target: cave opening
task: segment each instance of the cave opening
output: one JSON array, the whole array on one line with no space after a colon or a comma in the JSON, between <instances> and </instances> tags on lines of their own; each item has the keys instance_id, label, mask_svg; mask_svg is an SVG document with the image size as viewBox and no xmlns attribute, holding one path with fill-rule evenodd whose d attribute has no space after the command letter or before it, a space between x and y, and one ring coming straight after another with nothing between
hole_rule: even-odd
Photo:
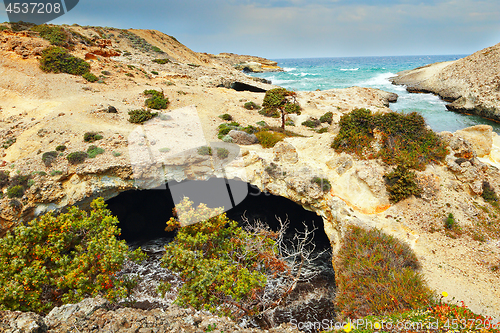
<instances>
[{"instance_id":1,"label":"cave opening","mask_svg":"<svg viewBox=\"0 0 500 333\"><path fill-rule=\"evenodd\" d=\"M335 291L335 278L331 260L331 249L329 240L325 232L322 218L315 213L286 198L260 191L256 186L237 180L213 178L206 181L169 182L161 189L126 191L107 201L108 207L120 222L119 226L122 231L121 237L131 244L140 246L151 255L160 255L157 241L155 244L156 250L149 252L146 248L157 240L172 240L176 232L165 232L166 222L173 214L174 202L178 202L185 196L194 202L194 207L203 202L212 208L224 206L228 217L243 224L245 216L250 222L258 219L267 224L273 230L277 230L279 226L278 218L290 221L285 236L291 238L296 231L302 232L306 224L310 231L314 224L315 230L313 239L317 252L324 251L314 265L321 273L311 281L299 284L296 289L288 298L288 306L274 309L272 313L272 321L278 325L292 320L303 321L330 319L335 317L333 302ZM230 191L231 200L221 200L226 189Z\"/></svg>"}]
</instances>

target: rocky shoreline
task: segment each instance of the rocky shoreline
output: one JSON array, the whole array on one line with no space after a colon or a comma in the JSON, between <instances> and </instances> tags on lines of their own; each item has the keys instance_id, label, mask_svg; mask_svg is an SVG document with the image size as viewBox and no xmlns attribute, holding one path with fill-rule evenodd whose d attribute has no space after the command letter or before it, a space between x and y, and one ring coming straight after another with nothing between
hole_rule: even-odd
<instances>
[{"instance_id":1,"label":"rocky shoreline","mask_svg":"<svg viewBox=\"0 0 500 333\"><path fill-rule=\"evenodd\" d=\"M394 84L405 85L409 92L419 93L434 93L449 103L445 106L452 111L469 114L476 114L485 118L500 121L500 43L477 52L471 55L459 60L434 64L399 73L389 80Z\"/></svg>"}]
</instances>

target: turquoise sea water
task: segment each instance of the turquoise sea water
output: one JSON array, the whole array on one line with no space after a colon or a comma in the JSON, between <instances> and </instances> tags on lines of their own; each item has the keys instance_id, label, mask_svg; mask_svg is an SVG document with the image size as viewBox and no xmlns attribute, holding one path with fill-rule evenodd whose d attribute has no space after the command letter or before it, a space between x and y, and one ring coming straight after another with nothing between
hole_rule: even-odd
<instances>
[{"instance_id":1,"label":"turquoise sea water","mask_svg":"<svg viewBox=\"0 0 500 333\"><path fill-rule=\"evenodd\" d=\"M416 111L422 114L433 130L438 131L452 131L479 124L485 124L492 125L495 132L500 133L500 124L475 116L465 115L449 111L445 107L446 103L436 96L431 94L420 94L408 93L403 86L392 85L388 79L400 71L411 69L433 63L461 59L467 55L449 55L437 56L403 56L369 57L319 58L291 59L273 59L286 71L280 72L253 74L253 75L271 80L273 84L298 91L312 91L318 89L322 90L355 86L376 88L399 94L398 101L390 106L391 110L406 112Z\"/></svg>"}]
</instances>

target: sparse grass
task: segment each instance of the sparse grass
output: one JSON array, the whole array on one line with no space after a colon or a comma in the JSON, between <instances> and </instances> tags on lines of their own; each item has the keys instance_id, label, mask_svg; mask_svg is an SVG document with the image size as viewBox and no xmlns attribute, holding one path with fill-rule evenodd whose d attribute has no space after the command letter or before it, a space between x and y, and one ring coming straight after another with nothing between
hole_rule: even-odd
<instances>
[{"instance_id":1,"label":"sparse grass","mask_svg":"<svg viewBox=\"0 0 500 333\"><path fill-rule=\"evenodd\" d=\"M58 170L53 170L51 171L50 172L50 176L55 176L62 175L62 171Z\"/></svg>"},{"instance_id":2,"label":"sparse grass","mask_svg":"<svg viewBox=\"0 0 500 333\"><path fill-rule=\"evenodd\" d=\"M72 55L65 49L57 46L53 46L48 48L43 51L40 60L40 67L44 72L61 73L66 73L74 75L82 75L90 71L90 65L82 59L76 57Z\"/></svg>"},{"instance_id":3,"label":"sparse grass","mask_svg":"<svg viewBox=\"0 0 500 333\"><path fill-rule=\"evenodd\" d=\"M426 286L422 275L418 272L420 265L416 256L408 245L376 229L367 230L357 226L349 226L344 237L339 251L335 260L337 289L336 304L340 318L359 318L369 315L381 315L397 311L403 311L421 308L431 304L434 296L432 291Z\"/></svg>"},{"instance_id":4,"label":"sparse grass","mask_svg":"<svg viewBox=\"0 0 500 333\"><path fill-rule=\"evenodd\" d=\"M255 134L259 141L259 142L263 148L269 148L274 147L276 143L284 139L287 136L284 134L279 132L269 131L261 131L256 133Z\"/></svg>"},{"instance_id":5,"label":"sparse grass","mask_svg":"<svg viewBox=\"0 0 500 333\"><path fill-rule=\"evenodd\" d=\"M216 148L216 153L218 158L222 159L226 159L229 155L229 150L228 150L225 148Z\"/></svg>"},{"instance_id":6,"label":"sparse grass","mask_svg":"<svg viewBox=\"0 0 500 333\"><path fill-rule=\"evenodd\" d=\"M122 153L121 152L113 151L112 154L114 157L118 157L122 155Z\"/></svg>"},{"instance_id":7,"label":"sparse grass","mask_svg":"<svg viewBox=\"0 0 500 333\"><path fill-rule=\"evenodd\" d=\"M5 149L7 149L11 146L16 142L16 138L12 137L8 138L4 141L4 142L2 146Z\"/></svg>"}]
</instances>

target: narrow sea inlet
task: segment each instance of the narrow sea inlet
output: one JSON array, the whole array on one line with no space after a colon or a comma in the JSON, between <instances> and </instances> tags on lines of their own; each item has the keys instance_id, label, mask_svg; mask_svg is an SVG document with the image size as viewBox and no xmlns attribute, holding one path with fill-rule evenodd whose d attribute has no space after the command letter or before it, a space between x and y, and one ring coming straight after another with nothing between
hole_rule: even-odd
<instances>
[{"instance_id":1,"label":"narrow sea inlet","mask_svg":"<svg viewBox=\"0 0 500 333\"><path fill-rule=\"evenodd\" d=\"M401 56L367 57L319 58L291 59L274 59L285 72L258 73L252 75L271 80L273 84L297 91L313 91L318 89L323 90L356 86L374 88L396 93L399 97L397 102L390 105L391 110L405 112L420 112L434 131L453 131L480 124L492 125L494 132L500 133L500 124L474 115L467 115L449 111L445 107L446 103L437 96L430 94L422 94L408 93L404 86L393 85L388 79L400 71L412 69L434 63L455 60L465 57L467 55L434 55L430 56Z\"/></svg>"}]
</instances>

